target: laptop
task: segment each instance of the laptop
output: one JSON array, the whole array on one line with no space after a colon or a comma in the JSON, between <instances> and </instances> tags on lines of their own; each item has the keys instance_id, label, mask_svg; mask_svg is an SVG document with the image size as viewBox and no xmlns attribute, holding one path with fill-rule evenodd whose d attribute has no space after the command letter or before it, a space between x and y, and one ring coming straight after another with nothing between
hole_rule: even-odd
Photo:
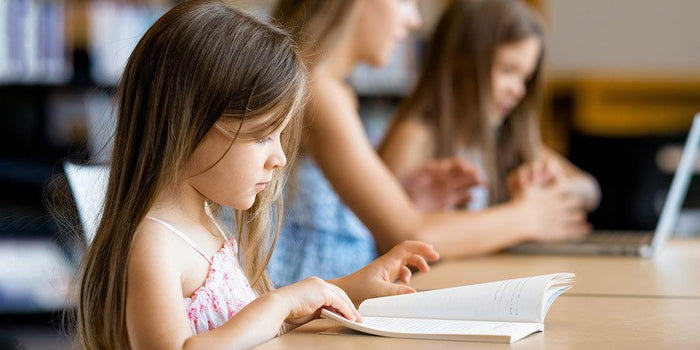
<instances>
[{"instance_id":1,"label":"laptop","mask_svg":"<svg viewBox=\"0 0 700 350\"><path fill-rule=\"evenodd\" d=\"M634 231L595 231L581 240L550 243L525 243L511 248L509 252L528 254L559 254L582 255L631 255L649 258L654 256L660 251L674 231L694 170L695 161L700 141L700 111L695 116L669 191L667 196L656 228L654 232Z\"/></svg>"}]
</instances>

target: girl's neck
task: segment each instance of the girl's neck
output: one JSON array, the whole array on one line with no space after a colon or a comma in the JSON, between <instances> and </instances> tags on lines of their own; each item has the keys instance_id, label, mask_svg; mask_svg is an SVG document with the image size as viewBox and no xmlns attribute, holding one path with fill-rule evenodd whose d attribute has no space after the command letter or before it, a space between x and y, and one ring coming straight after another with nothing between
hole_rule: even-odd
<instances>
[{"instance_id":1,"label":"girl's neck","mask_svg":"<svg viewBox=\"0 0 700 350\"><path fill-rule=\"evenodd\" d=\"M323 72L334 78L335 80L343 82L347 79L354 69L360 62L356 52L355 43L351 34L352 30L348 30L340 34L341 38L337 42L327 53L317 65L315 69Z\"/></svg>"},{"instance_id":2,"label":"girl's neck","mask_svg":"<svg viewBox=\"0 0 700 350\"><path fill-rule=\"evenodd\" d=\"M185 183L175 188L167 187L163 189L159 195L157 195L151 210L152 215L165 220L172 218L181 220L184 219L188 221L199 223L208 227L211 219L205 210L205 197L191 186Z\"/></svg>"}]
</instances>

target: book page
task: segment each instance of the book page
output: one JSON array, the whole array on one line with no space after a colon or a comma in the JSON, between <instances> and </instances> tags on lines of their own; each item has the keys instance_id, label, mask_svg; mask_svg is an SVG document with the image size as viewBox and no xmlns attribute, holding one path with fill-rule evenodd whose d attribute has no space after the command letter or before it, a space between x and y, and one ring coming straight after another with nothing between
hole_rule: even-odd
<instances>
[{"instance_id":1,"label":"book page","mask_svg":"<svg viewBox=\"0 0 700 350\"><path fill-rule=\"evenodd\" d=\"M362 323L350 321L325 309L322 313L323 317L332 319L351 329L371 334L395 337L438 339L465 340L503 342L514 342L532 333L543 330L543 325L534 323L498 322L480 321L448 320L403 318L373 317L364 317Z\"/></svg>"},{"instance_id":2,"label":"book page","mask_svg":"<svg viewBox=\"0 0 700 350\"><path fill-rule=\"evenodd\" d=\"M458 320L522 322L543 323L546 303L550 304L557 295L566 290L573 280L573 274L563 273L522 278L408 294L369 299L364 301L358 309L363 316L372 316L410 318L420 318ZM559 288L554 292L549 291L553 286Z\"/></svg>"}]
</instances>

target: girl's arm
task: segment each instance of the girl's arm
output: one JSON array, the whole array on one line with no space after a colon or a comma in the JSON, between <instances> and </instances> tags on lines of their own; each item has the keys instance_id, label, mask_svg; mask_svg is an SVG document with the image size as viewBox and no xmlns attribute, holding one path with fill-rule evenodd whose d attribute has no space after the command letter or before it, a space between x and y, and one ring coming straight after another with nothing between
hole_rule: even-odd
<instances>
[{"instance_id":1,"label":"girl's arm","mask_svg":"<svg viewBox=\"0 0 700 350\"><path fill-rule=\"evenodd\" d=\"M245 307L230 320L223 325L209 332L188 338L185 343L184 349L248 349L271 339L275 337L284 323L284 332L319 317L321 308L327 307L334 310L351 320L362 320L350 299L343 290L316 277L310 277L301 281L270 292L256 299Z\"/></svg>"},{"instance_id":2,"label":"girl's arm","mask_svg":"<svg viewBox=\"0 0 700 350\"><path fill-rule=\"evenodd\" d=\"M225 324L209 332L193 336L185 313L181 283L186 267L182 257L193 253L191 249L180 242L172 234L152 225L143 225L150 230L140 229L135 238L129 260L127 277L126 320L130 344L133 349L244 349L249 348L275 337L284 321L294 324L300 324L316 317L324 306L334 308L351 320L356 320L359 316L350 300L341 289L316 278L311 278L274 291L255 299Z\"/></svg>"},{"instance_id":3,"label":"girl's arm","mask_svg":"<svg viewBox=\"0 0 700 350\"><path fill-rule=\"evenodd\" d=\"M316 74L312 86L312 101L309 109L311 125L306 135L308 148L327 178L343 200L372 232L380 252L385 252L401 241L412 239L431 243L443 257L461 256L495 251L532 238L535 233L527 230L516 218L512 220L492 219L488 221L476 220L477 215L466 211L423 213L414 206L399 182L382 161L371 145L362 126L351 97L345 89L331 78ZM491 233L500 232L499 236Z\"/></svg>"},{"instance_id":4,"label":"girl's arm","mask_svg":"<svg viewBox=\"0 0 700 350\"><path fill-rule=\"evenodd\" d=\"M559 240L587 232L591 229L585 222L585 214L581 210L584 202L581 193L596 193L590 187L598 188L596 184L592 186L586 174L577 169L567 161L548 149L549 162L565 162L562 166L557 166L562 176L566 178L565 186L554 188L533 188L520 192L511 201L474 213L471 234L489 237L486 239L503 239L506 243L511 242L508 237L499 237L506 232L522 231L529 234L533 240ZM421 153L415 151L419 148L431 150L435 142L428 128L419 122L409 120L394 126L393 130L388 134L380 150L380 154L390 168L398 174L404 171L409 174L431 160L431 153ZM557 203L557 207L552 208L552 203Z\"/></svg>"}]
</instances>

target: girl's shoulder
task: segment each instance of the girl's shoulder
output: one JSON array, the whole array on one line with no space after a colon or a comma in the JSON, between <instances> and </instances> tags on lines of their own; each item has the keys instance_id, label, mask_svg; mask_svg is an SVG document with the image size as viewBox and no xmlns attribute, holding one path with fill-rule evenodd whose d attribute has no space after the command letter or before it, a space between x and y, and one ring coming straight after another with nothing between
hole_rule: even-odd
<instances>
[{"instance_id":1,"label":"girl's shoulder","mask_svg":"<svg viewBox=\"0 0 700 350\"><path fill-rule=\"evenodd\" d=\"M331 108L335 110L341 110L346 109L352 111L356 111L358 106L357 96L353 89L345 82L337 79L324 71L319 71L314 73L310 83L311 105L313 109L322 109Z\"/></svg>"},{"instance_id":2,"label":"girl's shoulder","mask_svg":"<svg viewBox=\"0 0 700 350\"><path fill-rule=\"evenodd\" d=\"M429 154L433 154L436 141L432 128L417 115L411 115L394 121L387 132L380 149L383 149L397 143L403 148L407 143L415 144Z\"/></svg>"},{"instance_id":3,"label":"girl's shoulder","mask_svg":"<svg viewBox=\"0 0 700 350\"><path fill-rule=\"evenodd\" d=\"M432 133L432 129L430 125L418 114L412 114L414 115L409 115L402 119L396 126L406 133L409 133L415 136L425 137L429 137Z\"/></svg>"},{"instance_id":4,"label":"girl's shoulder","mask_svg":"<svg viewBox=\"0 0 700 350\"><path fill-rule=\"evenodd\" d=\"M166 227L152 220L144 219L139 224L136 229L132 243L131 254L138 254L142 253L149 256L155 257L166 258L173 254L173 249L177 244L177 237L172 234Z\"/></svg>"},{"instance_id":5,"label":"girl's shoulder","mask_svg":"<svg viewBox=\"0 0 700 350\"><path fill-rule=\"evenodd\" d=\"M129 267L133 268L158 266L158 270L167 269L172 269L175 271L181 271L184 269L182 256L187 256L188 246L178 237L172 233L169 229L153 220L144 219L137 227L133 239L131 249L129 253Z\"/></svg>"}]
</instances>

